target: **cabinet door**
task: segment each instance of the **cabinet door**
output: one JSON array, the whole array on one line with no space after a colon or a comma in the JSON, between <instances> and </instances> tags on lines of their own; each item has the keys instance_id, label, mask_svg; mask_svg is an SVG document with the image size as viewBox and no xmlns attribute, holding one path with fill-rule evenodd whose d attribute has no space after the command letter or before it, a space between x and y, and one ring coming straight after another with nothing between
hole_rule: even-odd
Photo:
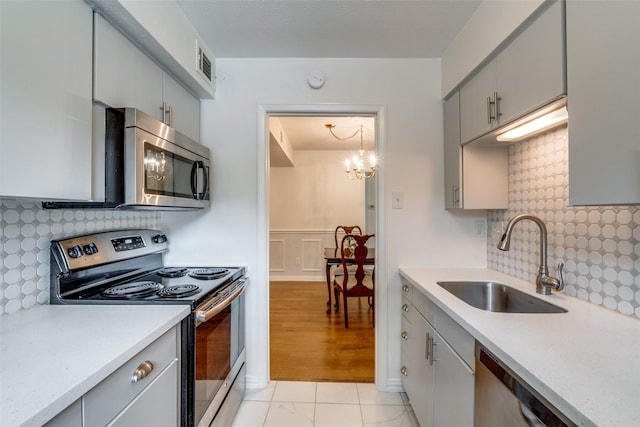
<instances>
[{"instance_id":1,"label":"cabinet door","mask_svg":"<svg viewBox=\"0 0 640 427\"><path fill-rule=\"evenodd\" d=\"M490 118L491 109L488 104L488 98L493 98L497 90L496 73L496 62L493 60L487 64L465 85L460 90L460 112L461 134L461 142L466 143L492 130L498 123Z\"/></svg>"},{"instance_id":2,"label":"cabinet door","mask_svg":"<svg viewBox=\"0 0 640 427\"><path fill-rule=\"evenodd\" d=\"M562 2L556 1L553 5L544 11L497 56L497 71L498 93L501 99L498 104L500 116L499 121L501 126L506 124L555 100L566 93L564 66L565 51L564 26L564 14Z\"/></svg>"},{"instance_id":3,"label":"cabinet door","mask_svg":"<svg viewBox=\"0 0 640 427\"><path fill-rule=\"evenodd\" d=\"M83 1L48 2L44 1L0 1L1 102L0 131L0 196L45 199L89 200L91 196L91 123L92 11Z\"/></svg>"},{"instance_id":4,"label":"cabinet door","mask_svg":"<svg viewBox=\"0 0 640 427\"><path fill-rule=\"evenodd\" d=\"M163 71L128 39L101 16L95 13L95 36L94 99L111 107L134 107L159 120L163 120Z\"/></svg>"},{"instance_id":5,"label":"cabinet door","mask_svg":"<svg viewBox=\"0 0 640 427\"><path fill-rule=\"evenodd\" d=\"M441 427L472 427L474 420L474 373L451 348L440 335L436 333L434 349L435 368L434 381L434 405L435 410L434 419L434 426Z\"/></svg>"},{"instance_id":6,"label":"cabinet door","mask_svg":"<svg viewBox=\"0 0 640 427\"><path fill-rule=\"evenodd\" d=\"M433 337L435 333L433 329L412 305L408 315L409 322L411 323L411 334L408 341L407 354L408 359L407 392L413 410L419 422L421 427L428 427L433 426L433 414L434 410L433 397L434 393L433 382L433 371L434 365L430 364L426 357L428 337Z\"/></svg>"},{"instance_id":7,"label":"cabinet door","mask_svg":"<svg viewBox=\"0 0 640 427\"><path fill-rule=\"evenodd\" d=\"M178 362L174 360L168 368L164 371L119 414L107 426L112 427L149 426L160 427L174 427L180 424L179 419L179 410L178 390L179 386L178 369Z\"/></svg>"},{"instance_id":8,"label":"cabinet door","mask_svg":"<svg viewBox=\"0 0 640 427\"><path fill-rule=\"evenodd\" d=\"M461 208L461 186L462 148L460 144L460 100L459 93L457 92L451 97L444 102L444 142L445 194L445 209Z\"/></svg>"},{"instance_id":9,"label":"cabinet door","mask_svg":"<svg viewBox=\"0 0 640 427\"><path fill-rule=\"evenodd\" d=\"M640 120L640 56L638 52L640 44L640 27L637 22L640 15L640 2L634 1L571 1L567 2L567 54L569 129L569 205L595 205L640 204Z\"/></svg>"},{"instance_id":10,"label":"cabinet door","mask_svg":"<svg viewBox=\"0 0 640 427\"><path fill-rule=\"evenodd\" d=\"M163 99L166 106L170 107L170 125L178 131L199 142L200 138L200 101L189 93L189 92L169 75L164 73L164 86Z\"/></svg>"},{"instance_id":11,"label":"cabinet door","mask_svg":"<svg viewBox=\"0 0 640 427\"><path fill-rule=\"evenodd\" d=\"M72 404L44 425L44 427L83 427L82 411L81 400L79 399Z\"/></svg>"}]
</instances>

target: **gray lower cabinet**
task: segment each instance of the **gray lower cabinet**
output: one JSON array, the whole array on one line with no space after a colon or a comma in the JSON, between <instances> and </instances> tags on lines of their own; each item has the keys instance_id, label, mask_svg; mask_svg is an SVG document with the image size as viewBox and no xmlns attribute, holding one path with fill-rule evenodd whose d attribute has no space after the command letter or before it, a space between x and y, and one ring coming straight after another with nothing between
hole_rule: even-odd
<instances>
[{"instance_id":1,"label":"gray lower cabinet","mask_svg":"<svg viewBox=\"0 0 640 427\"><path fill-rule=\"evenodd\" d=\"M129 427L149 426L160 427L174 427L180 425L180 383L179 334L177 325L141 351L79 399L47 423L45 427L94 427L98 426Z\"/></svg>"},{"instance_id":2,"label":"gray lower cabinet","mask_svg":"<svg viewBox=\"0 0 640 427\"><path fill-rule=\"evenodd\" d=\"M90 391L83 398L84 426L103 426L107 425L122 426L152 425L157 426L171 426L179 424L179 400L178 339L179 334L177 328L173 328L136 355ZM154 419L164 420L159 424L146 422L141 424L132 421L144 416L145 412Z\"/></svg>"},{"instance_id":3,"label":"gray lower cabinet","mask_svg":"<svg viewBox=\"0 0 640 427\"><path fill-rule=\"evenodd\" d=\"M456 427L473 426L474 392L474 339L456 323L409 283L403 283L402 354L402 384L409 398L412 408L421 427Z\"/></svg>"},{"instance_id":4,"label":"gray lower cabinet","mask_svg":"<svg viewBox=\"0 0 640 427\"><path fill-rule=\"evenodd\" d=\"M640 56L638 52L640 44L640 1L590 1L568 0L566 16L567 22L567 75L569 91L568 103L569 117L568 129L569 149L569 205L617 205L640 204L640 102Z\"/></svg>"}]
</instances>

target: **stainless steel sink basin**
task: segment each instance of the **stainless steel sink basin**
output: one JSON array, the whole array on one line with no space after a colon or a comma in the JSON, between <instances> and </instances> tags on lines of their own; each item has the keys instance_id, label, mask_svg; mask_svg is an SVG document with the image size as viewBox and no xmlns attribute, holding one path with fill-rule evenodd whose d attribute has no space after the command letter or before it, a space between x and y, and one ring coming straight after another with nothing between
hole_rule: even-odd
<instances>
[{"instance_id":1,"label":"stainless steel sink basin","mask_svg":"<svg viewBox=\"0 0 640 427\"><path fill-rule=\"evenodd\" d=\"M489 281L449 281L445 282L438 282L439 285L466 303L472 306L485 311L510 313L565 313L567 310L537 298L506 285Z\"/></svg>"}]
</instances>

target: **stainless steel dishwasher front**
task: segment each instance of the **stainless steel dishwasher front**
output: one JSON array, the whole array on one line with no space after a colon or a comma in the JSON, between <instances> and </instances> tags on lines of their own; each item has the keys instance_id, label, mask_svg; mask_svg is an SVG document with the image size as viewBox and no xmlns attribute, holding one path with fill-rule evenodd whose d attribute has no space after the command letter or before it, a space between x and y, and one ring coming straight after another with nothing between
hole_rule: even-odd
<instances>
[{"instance_id":1,"label":"stainless steel dishwasher front","mask_svg":"<svg viewBox=\"0 0 640 427\"><path fill-rule=\"evenodd\" d=\"M576 426L570 421L517 376L502 362L481 345L476 343L475 397L475 427L553 427Z\"/></svg>"}]
</instances>

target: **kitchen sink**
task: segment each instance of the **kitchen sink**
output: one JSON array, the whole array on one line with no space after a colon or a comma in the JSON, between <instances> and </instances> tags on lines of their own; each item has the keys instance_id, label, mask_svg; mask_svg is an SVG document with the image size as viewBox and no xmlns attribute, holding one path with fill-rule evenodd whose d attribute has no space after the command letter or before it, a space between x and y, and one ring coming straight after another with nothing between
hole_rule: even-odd
<instances>
[{"instance_id":1,"label":"kitchen sink","mask_svg":"<svg viewBox=\"0 0 640 427\"><path fill-rule=\"evenodd\" d=\"M490 281L445 281L436 283L446 290L469 305L485 311L509 313L566 313L567 310L527 294L507 285Z\"/></svg>"}]
</instances>

